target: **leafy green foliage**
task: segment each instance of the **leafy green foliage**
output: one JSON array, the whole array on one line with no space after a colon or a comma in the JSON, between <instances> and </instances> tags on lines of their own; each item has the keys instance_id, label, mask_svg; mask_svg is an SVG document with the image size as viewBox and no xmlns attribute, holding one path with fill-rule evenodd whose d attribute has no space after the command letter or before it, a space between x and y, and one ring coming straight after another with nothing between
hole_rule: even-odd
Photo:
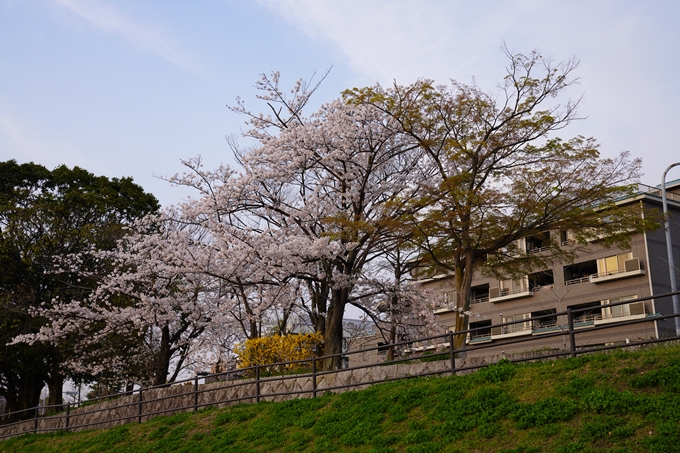
<instances>
[{"instance_id":1,"label":"leafy green foliage","mask_svg":"<svg viewBox=\"0 0 680 453\"><path fill-rule=\"evenodd\" d=\"M240 404L222 410L206 409L197 413L155 418L141 425L127 425L110 430L54 435L31 435L0 442L0 451L17 451L189 452L208 451L241 452L360 452L365 453L428 452L495 452L518 453L559 452L680 452L680 412L680 390L667 383L677 363L680 346L656 348L621 356L616 353L593 355L551 362L517 365L504 361L472 375L442 378L423 378L377 385L363 391L276 403Z\"/></svg>"},{"instance_id":2,"label":"leafy green foliage","mask_svg":"<svg viewBox=\"0 0 680 453\"><path fill-rule=\"evenodd\" d=\"M37 307L49 307L55 299L66 301L89 294L98 275L107 272L107 262L82 260L82 271L92 276L92 280L87 281L68 271L56 273L56 256L81 253L96 249L106 250L112 248L124 232L126 226L138 218L159 208L157 200L129 179L98 177L78 167L70 168L61 166L51 171L40 165L30 163L21 165L12 160L0 163L0 395L6 396L10 411L37 405L39 394L45 383L50 385L51 404L60 404L62 375L60 365L73 350L67 346L60 348L44 344L28 344L7 345L18 335L36 333L44 322L30 312Z\"/></svg>"}]
</instances>

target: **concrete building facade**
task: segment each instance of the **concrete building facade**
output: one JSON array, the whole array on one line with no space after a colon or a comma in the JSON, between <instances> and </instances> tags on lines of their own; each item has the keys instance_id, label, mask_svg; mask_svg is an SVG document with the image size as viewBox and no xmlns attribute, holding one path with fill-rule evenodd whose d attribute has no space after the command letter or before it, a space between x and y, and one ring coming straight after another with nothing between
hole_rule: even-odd
<instances>
[{"instance_id":1,"label":"concrete building facade","mask_svg":"<svg viewBox=\"0 0 680 453\"><path fill-rule=\"evenodd\" d=\"M579 335L579 343L584 347L671 336L675 335L674 320L655 320L659 316L673 313L671 297L637 301L614 307L602 307L603 304L636 299L670 292L670 278L664 229L659 228L644 234L632 234L628 247L605 247L600 238L595 237L588 243L587 250L578 254L573 262L558 263L549 268L537 269L518 279L500 280L477 273L473 277L471 310L481 317L470 318L469 328L477 330L469 335L467 344L490 343L483 353L487 354L498 353L492 345L508 338L529 335L536 337L546 333L564 330L567 323L566 316L556 315L569 309L587 309L576 316L575 327L583 327L636 319L646 319L650 321L630 326ZM443 330L453 329L456 313L453 306L455 299L451 275L439 275L420 280L424 288L435 294L434 309ZM677 269L680 260L680 179L666 184L674 257ZM655 209L662 212L661 188L639 184L637 194L618 201L624 205L640 204L645 211ZM520 239L516 246L521 253L534 254L545 253L545 235ZM559 349L565 345L566 338L553 337L543 343L531 341L532 346ZM565 246L569 247L570 233L562 231L544 232ZM523 321L513 325L501 327L495 325L515 321ZM528 321L535 316L544 316L541 320Z\"/></svg>"},{"instance_id":2,"label":"concrete building facade","mask_svg":"<svg viewBox=\"0 0 680 453\"><path fill-rule=\"evenodd\" d=\"M534 270L518 280L499 280L476 273L473 280L470 310L480 316L470 317L469 329L477 329L467 337L466 345L484 345L482 349L468 348L466 355L471 358L530 352L534 350L563 350L569 347L568 334L545 336L567 330L567 316L557 314L570 308L578 311L574 316L574 326L579 332L576 345L581 349L675 336L674 319L658 320L660 316L673 314L672 298L666 297L637 301L636 299L669 293L671 289L665 234L663 227L642 234L633 234L626 248L605 246L600 238L594 237L583 251L571 262L558 263L548 268ZM414 273L422 288L433 295L432 305L440 330L432 335L454 330L456 315L453 276L444 274L426 277L427 271L416 269ZM367 351L361 355L351 355L349 366L356 366L386 361L390 342L377 332L356 338L350 351ZM680 280L680 179L666 183L670 225L676 271L676 280ZM660 216L662 210L661 188L639 184L635 194L618 202L625 205L640 204L644 213L655 209ZM545 253L544 238L538 236L521 239L516 247L524 253ZM434 345L415 342L403 351L412 354L437 349ZM552 231L544 233L552 235L565 247L569 246L570 232ZM507 345L505 340L532 337L525 345ZM605 324L611 328L593 332L579 329ZM637 324L617 327L616 324L627 320L647 320ZM601 305L628 300L632 302L614 307L605 307ZM497 325L516 321L515 325L503 326ZM530 320L540 315L541 320Z\"/></svg>"}]
</instances>

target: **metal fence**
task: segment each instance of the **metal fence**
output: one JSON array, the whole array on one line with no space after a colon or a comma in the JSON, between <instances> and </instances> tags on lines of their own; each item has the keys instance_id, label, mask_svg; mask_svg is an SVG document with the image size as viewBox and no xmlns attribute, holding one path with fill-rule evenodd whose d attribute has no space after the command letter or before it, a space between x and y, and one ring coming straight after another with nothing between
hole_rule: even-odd
<instances>
[{"instance_id":1,"label":"metal fence","mask_svg":"<svg viewBox=\"0 0 680 453\"><path fill-rule=\"evenodd\" d=\"M507 358L514 362L550 359L624 347L632 347L676 340L680 338L675 334L663 337L596 345L577 342L578 337L585 334L675 318L675 314L665 315L657 313L642 318L609 320L606 324L583 323L583 312L592 311L594 307L585 307L514 321L391 344L364 348L339 354L281 363L261 365L192 378L161 386L150 387L88 400L82 403L53 406L41 406L0 415L0 439L26 433L33 433L78 430L128 423L140 423L153 417L165 414L194 411L203 407L220 406L244 402L302 397L316 397L327 392L338 392L365 387L372 384L422 376L453 375L470 372L488 365L489 360L472 363L464 358L472 354L484 356L484 350L501 347L506 351L525 349L554 337L563 337L565 347L539 349L533 353ZM437 367L422 367L416 374L407 373L373 378L336 385L328 385L330 376L360 370L420 363L438 361ZM397 352L395 360L362 364L341 369L324 369L323 364L342 362L358 354L382 353L391 348ZM502 332L522 332L527 326L542 326L540 335L517 336L492 342L486 333L492 329L498 329ZM668 298L677 292L602 305L603 309L654 299ZM273 390L274 384L291 381L306 382L306 386L301 384L292 390L266 391L265 387ZM296 373L271 376L266 374L275 369L295 369ZM214 381L219 384L199 385L199 379ZM566 317L566 323L561 324L555 320ZM463 346L457 349L450 346L462 342ZM230 396L225 397L225 390L230 390ZM100 417L92 422L93 415ZM477 342L481 338L489 341Z\"/></svg>"}]
</instances>

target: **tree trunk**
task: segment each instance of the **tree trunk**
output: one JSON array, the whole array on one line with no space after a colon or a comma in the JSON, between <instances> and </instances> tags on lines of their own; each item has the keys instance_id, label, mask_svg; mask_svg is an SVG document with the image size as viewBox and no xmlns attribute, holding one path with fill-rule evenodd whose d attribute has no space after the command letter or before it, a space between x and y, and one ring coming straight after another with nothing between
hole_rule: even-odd
<instances>
[{"instance_id":1,"label":"tree trunk","mask_svg":"<svg viewBox=\"0 0 680 453\"><path fill-rule=\"evenodd\" d=\"M457 307L462 308L463 313L457 312L454 332L461 332L468 329L468 316L463 312L468 312L470 308L471 289L472 285L473 267L473 258L471 254L466 254L461 257L457 257L454 273L454 279L456 287L457 297ZM454 349L461 351L465 349L467 334L454 335Z\"/></svg>"},{"instance_id":2,"label":"tree trunk","mask_svg":"<svg viewBox=\"0 0 680 453\"><path fill-rule=\"evenodd\" d=\"M6 401L6 412L13 412L35 407L39 404L41 392L45 382L36 374L27 373L25 374L12 376L7 386L10 391L4 394ZM9 421L14 421L32 417L34 415L31 411L27 411L9 418Z\"/></svg>"},{"instance_id":3,"label":"tree trunk","mask_svg":"<svg viewBox=\"0 0 680 453\"><path fill-rule=\"evenodd\" d=\"M350 291L346 288L332 290L331 302L329 306L324 339L324 355L342 354L343 350L343 318L349 292ZM342 359L341 355L324 361L324 369L341 369Z\"/></svg>"},{"instance_id":4,"label":"tree trunk","mask_svg":"<svg viewBox=\"0 0 680 453\"><path fill-rule=\"evenodd\" d=\"M63 391L64 377L62 373L54 369L47 382L49 393L48 402L46 403L50 406L56 406L49 409L50 412L55 411L60 411L63 404Z\"/></svg>"},{"instance_id":5,"label":"tree trunk","mask_svg":"<svg viewBox=\"0 0 680 453\"><path fill-rule=\"evenodd\" d=\"M308 282L308 288L311 300L312 308L310 315L310 319L316 332L318 332L325 336L326 329L327 309L327 303L330 290L328 285L323 282L316 283Z\"/></svg>"},{"instance_id":6,"label":"tree trunk","mask_svg":"<svg viewBox=\"0 0 680 453\"><path fill-rule=\"evenodd\" d=\"M161 329L160 349L157 356L153 379L153 385L161 385L166 383L169 369L171 352L169 343L170 337L169 327L167 325Z\"/></svg>"}]
</instances>

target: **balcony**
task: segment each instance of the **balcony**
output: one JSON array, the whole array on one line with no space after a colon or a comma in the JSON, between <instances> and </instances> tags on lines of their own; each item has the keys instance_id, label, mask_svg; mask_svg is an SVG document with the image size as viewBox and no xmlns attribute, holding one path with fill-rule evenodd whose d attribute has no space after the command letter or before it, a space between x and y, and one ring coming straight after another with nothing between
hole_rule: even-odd
<instances>
[{"instance_id":1,"label":"balcony","mask_svg":"<svg viewBox=\"0 0 680 453\"><path fill-rule=\"evenodd\" d=\"M546 284L548 285L536 286L532 288L531 287L531 292L535 293L538 292L548 289L550 289L554 288L554 284Z\"/></svg>"},{"instance_id":2,"label":"balcony","mask_svg":"<svg viewBox=\"0 0 680 453\"><path fill-rule=\"evenodd\" d=\"M642 184L638 184L638 190L640 193L647 194L661 198L661 189L658 187L653 187L646 185ZM680 202L680 194L676 194L668 191L666 193L667 200L671 200L673 201Z\"/></svg>"},{"instance_id":3,"label":"balcony","mask_svg":"<svg viewBox=\"0 0 680 453\"><path fill-rule=\"evenodd\" d=\"M473 305L475 304L489 302L489 296L483 296L479 297L474 297L470 300L470 304Z\"/></svg>"},{"instance_id":4,"label":"balcony","mask_svg":"<svg viewBox=\"0 0 680 453\"><path fill-rule=\"evenodd\" d=\"M594 325L596 321L602 320L602 314L587 314L574 318L573 323L575 329L580 328L588 327Z\"/></svg>"},{"instance_id":5,"label":"balcony","mask_svg":"<svg viewBox=\"0 0 680 453\"><path fill-rule=\"evenodd\" d=\"M441 314L449 312L456 311L457 309L456 301L454 296L449 296L447 292L445 295L444 302L438 304L433 307L434 314ZM489 301L488 290L486 294L480 293L476 295L473 292L470 302L471 306L476 304L488 302Z\"/></svg>"},{"instance_id":6,"label":"balcony","mask_svg":"<svg viewBox=\"0 0 680 453\"><path fill-rule=\"evenodd\" d=\"M529 288L523 287L518 287L520 288L512 289L490 288L489 293L489 302L497 302L514 299L533 296L533 292Z\"/></svg>"},{"instance_id":7,"label":"balcony","mask_svg":"<svg viewBox=\"0 0 680 453\"><path fill-rule=\"evenodd\" d=\"M548 246L541 246L543 247L538 247L530 249L527 252L528 255L538 254L545 251L547 251L551 248Z\"/></svg>"},{"instance_id":8,"label":"balcony","mask_svg":"<svg viewBox=\"0 0 680 453\"><path fill-rule=\"evenodd\" d=\"M565 285L567 286L579 284L589 282L591 282L590 276L584 276L586 277L582 277L569 280L565 281Z\"/></svg>"},{"instance_id":9,"label":"balcony","mask_svg":"<svg viewBox=\"0 0 680 453\"><path fill-rule=\"evenodd\" d=\"M555 320L551 320L553 321L536 323L532 328L532 335L537 335L551 333L557 331L562 331L563 327Z\"/></svg>"},{"instance_id":10,"label":"balcony","mask_svg":"<svg viewBox=\"0 0 680 453\"><path fill-rule=\"evenodd\" d=\"M645 303L641 301L612 307L603 307L600 319L594 319L594 325L598 325L628 320L645 318L647 316L644 304Z\"/></svg>"},{"instance_id":11,"label":"balcony","mask_svg":"<svg viewBox=\"0 0 680 453\"><path fill-rule=\"evenodd\" d=\"M500 339L525 335L531 335L533 331L531 324L528 322L522 322L505 326L493 327L491 329L491 340L495 340Z\"/></svg>"},{"instance_id":12,"label":"balcony","mask_svg":"<svg viewBox=\"0 0 680 453\"><path fill-rule=\"evenodd\" d=\"M451 304L452 305L441 305L435 308L433 312L435 315L440 314L456 311L457 311L457 309L455 305Z\"/></svg>"},{"instance_id":13,"label":"balcony","mask_svg":"<svg viewBox=\"0 0 680 453\"><path fill-rule=\"evenodd\" d=\"M599 283L642 275L645 275L645 271L640 262L639 258L632 258L624 262L623 268L613 270L590 275L589 278L590 282L595 283Z\"/></svg>"},{"instance_id":14,"label":"balcony","mask_svg":"<svg viewBox=\"0 0 680 453\"><path fill-rule=\"evenodd\" d=\"M476 344L489 342L493 341L490 333L484 333L486 334L481 334L469 335L468 343L471 344Z\"/></svg>"}]
</instances>

